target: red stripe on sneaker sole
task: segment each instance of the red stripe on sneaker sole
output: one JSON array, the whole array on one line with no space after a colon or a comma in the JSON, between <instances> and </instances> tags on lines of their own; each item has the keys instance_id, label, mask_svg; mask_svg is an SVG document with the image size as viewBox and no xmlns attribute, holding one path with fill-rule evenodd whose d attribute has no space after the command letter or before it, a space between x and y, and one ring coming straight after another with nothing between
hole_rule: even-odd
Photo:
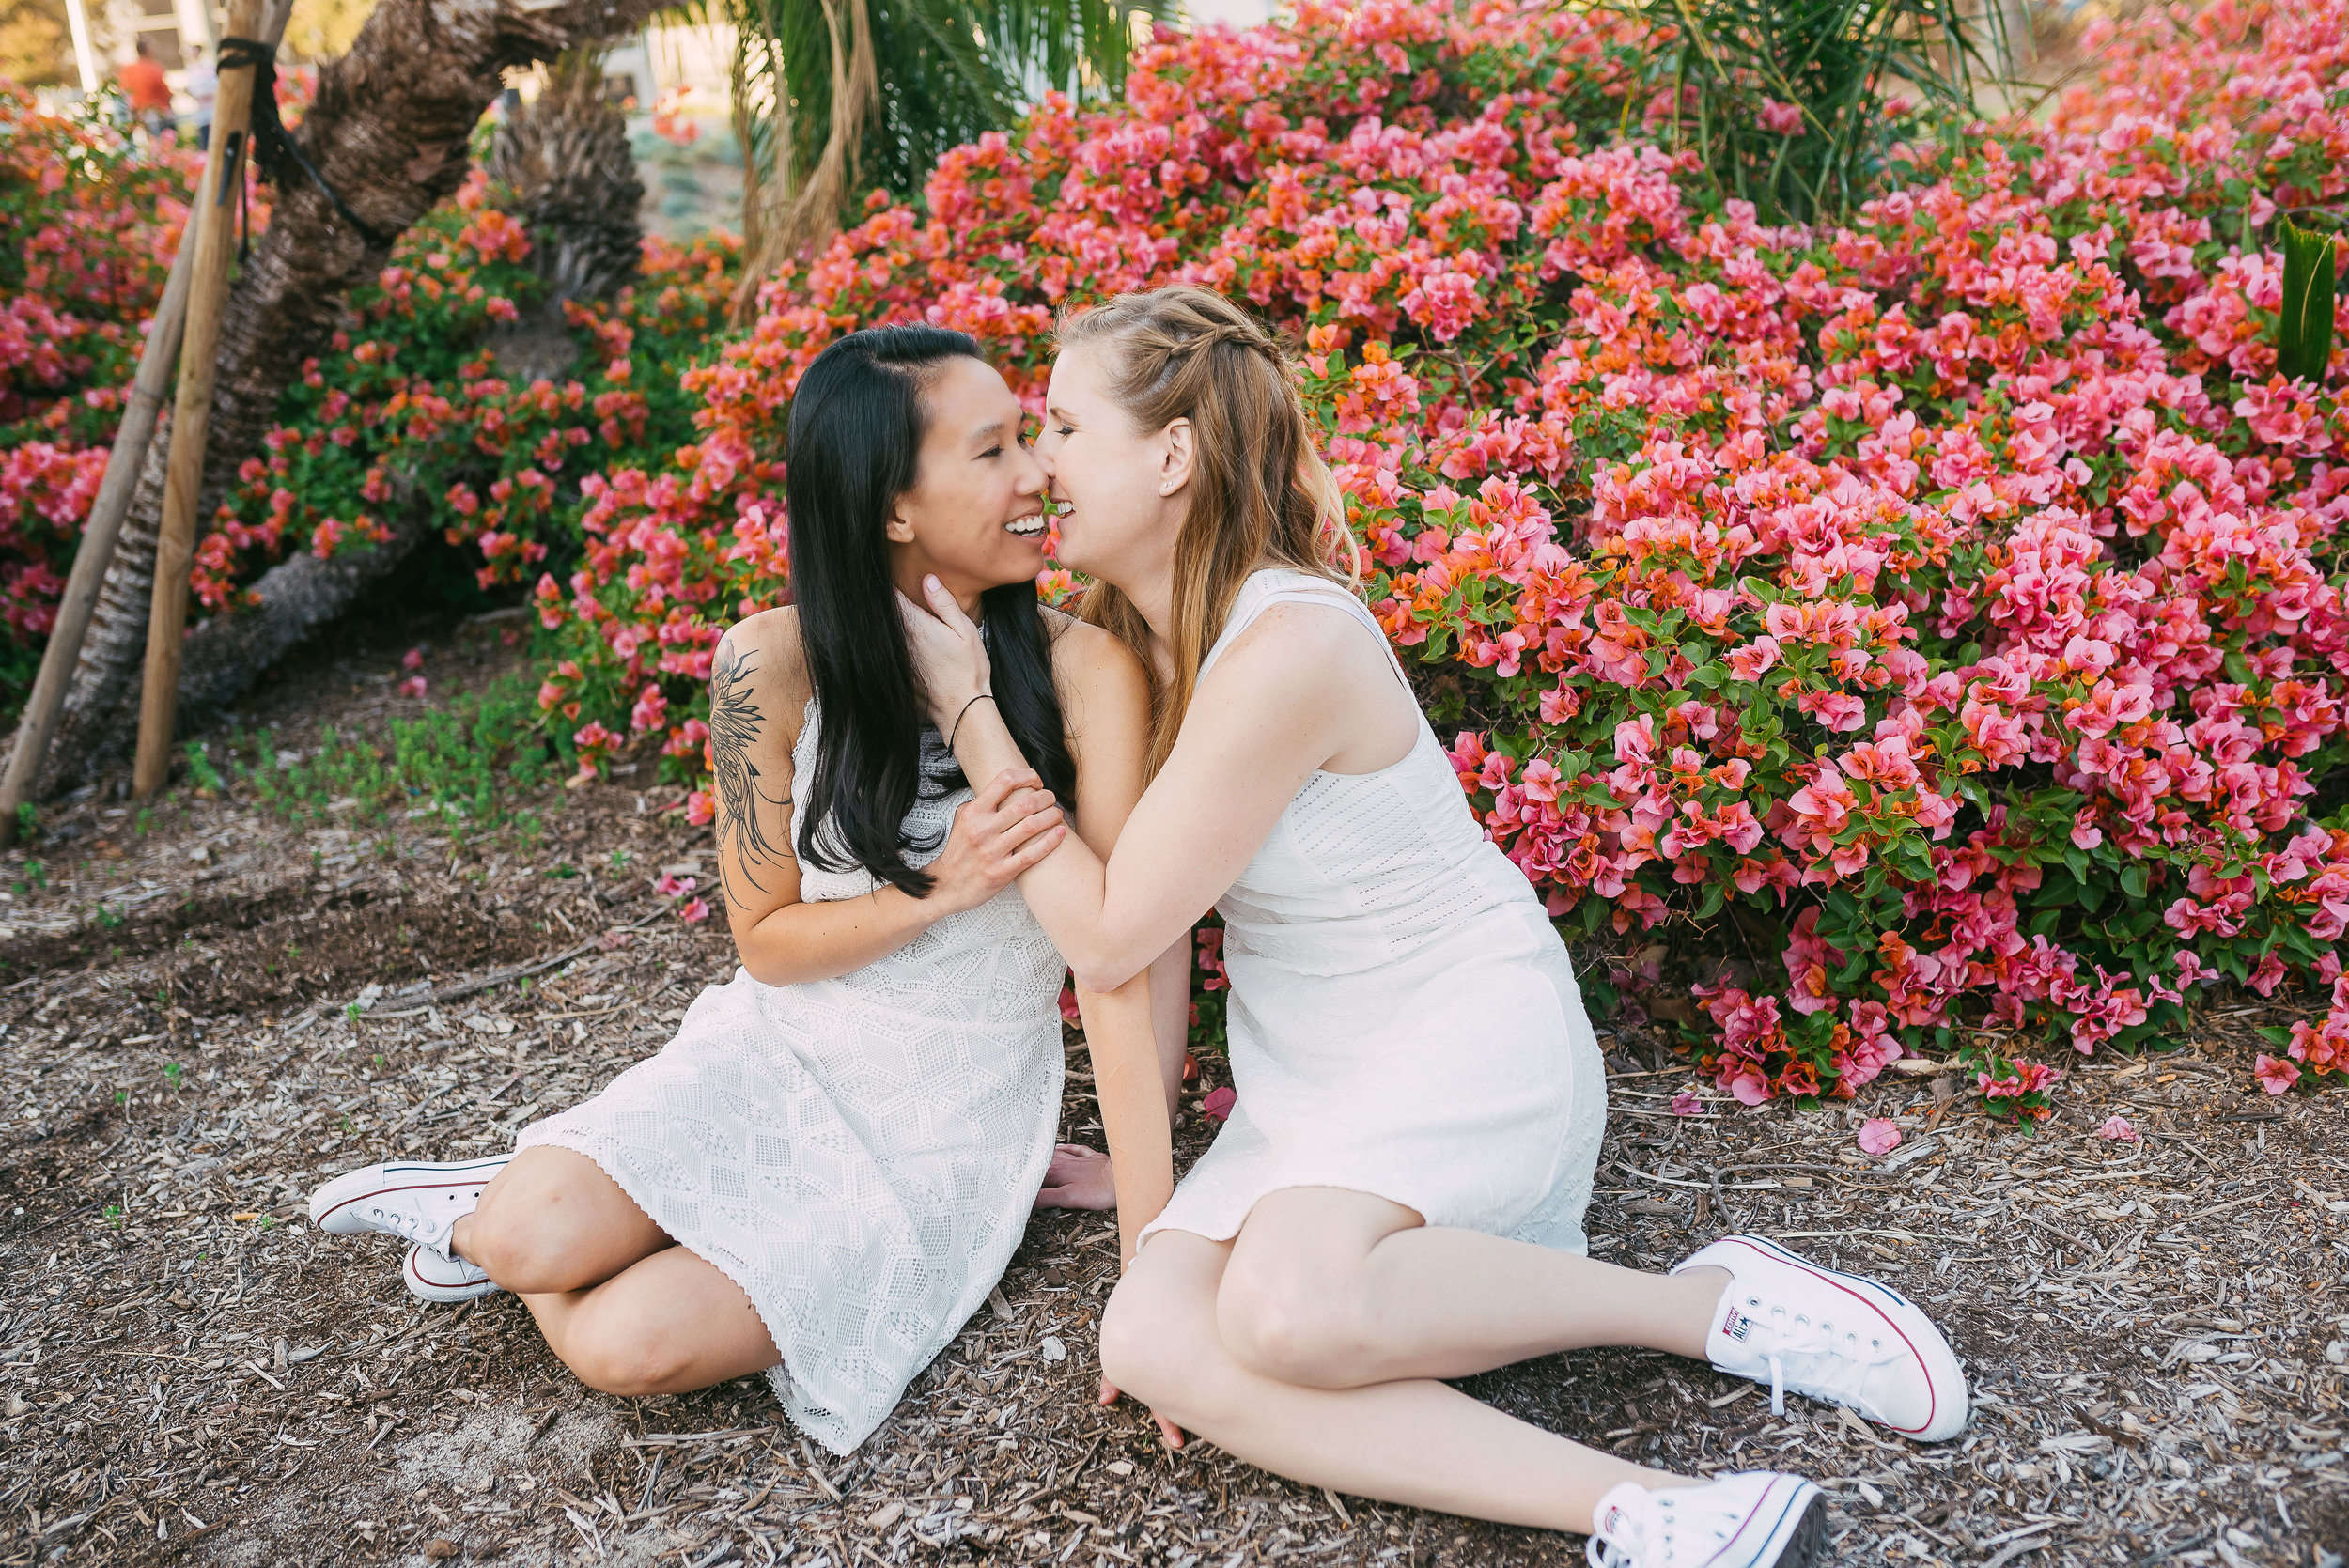
<instances>
[{"instance_id":1,"label":"red stripe on sneaker sole","mask_svg":"<svg viewBox=\"0 0 2349 1568\"><path fill-rule=\"evenodd\" d=\"M464 1181L433 1183L418 1183L375 1188L356 1195L334 1205L314 1219L313 1223L322 1225L326 1219L353 1204L391 1193L411 1190L429 1190L448 1188L487 1187L487 1179L478 1181L469 1179Z\"/></svg>"},{"instance_id":2,"label":"red stripe on sneaker sole","mask_svg":"<svg viewBox=\"0 0 2349 1568\"><path fill-rule=\"evenodd\" d=\"M421 1271L416 1255L412 1251L406 1265L409 1273L415 1281L430 1289L446 1291L469 1288L484 1283L493 1283L493 1281L458 1280L445 1281L430 1279Z\"/></svg>"}]
</instances>

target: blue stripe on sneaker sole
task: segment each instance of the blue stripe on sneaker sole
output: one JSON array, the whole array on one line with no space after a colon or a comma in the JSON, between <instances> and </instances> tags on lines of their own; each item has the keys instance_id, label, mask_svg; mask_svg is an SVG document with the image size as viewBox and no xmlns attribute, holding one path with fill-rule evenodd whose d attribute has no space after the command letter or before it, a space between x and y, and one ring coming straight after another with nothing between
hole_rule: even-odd
<instances>
[{"instance_id":1,"label":"blue stripe on sneaker sole","mask_svg":"<svg viewBox=\"0 0 2349 1568\"><path fill-rule=\"evenodd\" d=\"M1708 1560L1703 1568L1776 1568L1801 1522L1801 1514L1812 1498L1820 1496L1816 1485L1794 1477L1774 1477L1761 1502L1741 1523L1737 1535ZM1789 1496L1780 1506L1778 1514L1766 1525L1752 1555L1733 1558L1747 1529L1759 1522L1762 1511L1769 1505L1769 1494L1784 1481L1794 1482Z\"/></svg>"}]
</instances>

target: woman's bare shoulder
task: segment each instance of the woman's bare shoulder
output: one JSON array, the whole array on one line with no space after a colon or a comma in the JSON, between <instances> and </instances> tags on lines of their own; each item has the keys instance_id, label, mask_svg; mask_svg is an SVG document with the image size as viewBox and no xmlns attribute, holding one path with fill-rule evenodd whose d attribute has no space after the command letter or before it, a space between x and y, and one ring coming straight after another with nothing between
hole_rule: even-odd
<instances>
[{"instance_id":1,"label":"woman's bare shoulder","mask_svg":"<svg viewBox=\"0 0 2349 1568\"><path fill-rule=\"evenodd\" d=\"M764 716L781 720L787 734L797 735L801 712L812 691L794 606L784 605L754 613L730 628L720 642L713 666L713 706L720 700L746 701L766 711Z\"/></svg>"},{"instance_id":2,"label":"woman's bare shoulder","mask_svg":"<svg viewBox=\"0 0 2349 1568\"><path fill-rule=\"evenodd\" d=\"M1246 676L1228 679L1256 681L1263 667L1275 664L1287 672L1287 678L1312 685L1320 681L1347 679L1364 668L1383 666L1380 638L1332 595L1286 598L1264 608L1231 642L1230 647L1217 661L1214 674L1229 670L1251 672Z\"/></svg>"},{"instance_id":3,"label":"woman's bare shoulder","mask_svg":"<svg viewBox=\"0 0 2349 1568\"><path fill-rule=\"evenodd\" d=\"M1087 700L1115 701L1138 699L1147 706L1147 677L1137 655L1113 633L1050 607L1039 607L1050 644L1056 685Z\"/></svg>"}]
</instances>

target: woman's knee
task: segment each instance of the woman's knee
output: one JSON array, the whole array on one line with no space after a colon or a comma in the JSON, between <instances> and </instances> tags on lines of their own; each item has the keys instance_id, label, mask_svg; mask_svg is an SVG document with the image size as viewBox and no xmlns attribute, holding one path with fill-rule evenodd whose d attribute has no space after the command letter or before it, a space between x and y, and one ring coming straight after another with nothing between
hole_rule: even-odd
<instances>
[{"instance_id":1,"label":"woman's knee","mask_svg":"<svg viewBox=\"0 0 2349 1568\"><path fill-rule=\"evenodd\" d=\"M1211 1316L1201 1305L1147 1278L1130 1277L1113 1292L1104 1314L1098 1344L1103 1374L1116 1388L1188 1429L1211 1434L1221 1429L1222 1414L1234 1402L1234 1383L1238 1373L1218 1339Z\"/></svg>"},{"instance_id":2,"label":"woman's knee","mask_svg":"<svg viewBox=\"0 0 2349 1568\"><path fill-rule=\"evenodd\" d=\"M559 1357L583 1383L605 1393L631 1398L686 1390L692 1355L663 1331L664 1325L645 1321L637 1313L605 1312L585 1314L570 1327L556 1349Z\"/></svg>"},{"instance_id":3,"label":"woman's knee","mask_svg":"<svg viewBox=\"0 0 2349 1568\"><path fill-rule=\"evenodd\" d=\"M1360 1294L1344 1280L1326 1277L1304 1267L1237 1254L1222 1279L1216 1300L1216 1323L1220 1338L1236 1361L1257 1374L1298 1387L1338 1389L1361 1385L1372 1347Z\"/></svg>"},{"instance_id":4,"label":"woman's knee","mask_svg":"<svg viewBox=\"0 0 2349 1568\"><path fill-rule=\"evenodd\" d=\"M508 1289L526 1294L568 1291L597 1283L605 1248L593 1245L598 1229L595 1197L565 1181L566 1170L509 1169L488 1186L467 1225L461 1249L468 1259Z\"/></svg>"}]
</instances>

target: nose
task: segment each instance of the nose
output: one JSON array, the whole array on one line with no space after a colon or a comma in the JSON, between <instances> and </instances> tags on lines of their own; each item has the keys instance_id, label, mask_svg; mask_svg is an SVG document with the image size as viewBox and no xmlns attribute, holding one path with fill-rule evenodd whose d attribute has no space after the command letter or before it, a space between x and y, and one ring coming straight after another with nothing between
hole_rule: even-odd
<instances>
[{"instance_id":1,"label":"nose","mask_svg":"<svg viewBox=\"0 0 2349 1568\"><path fill-rule=\"evenodd\" d=\"M1050 483L1051 471L1034 448L1021 447L1020 451L1024 460L1024 468L1021 476L1020 494L1032 494L1043 490Z\"/></svg>"}]
</instances>

